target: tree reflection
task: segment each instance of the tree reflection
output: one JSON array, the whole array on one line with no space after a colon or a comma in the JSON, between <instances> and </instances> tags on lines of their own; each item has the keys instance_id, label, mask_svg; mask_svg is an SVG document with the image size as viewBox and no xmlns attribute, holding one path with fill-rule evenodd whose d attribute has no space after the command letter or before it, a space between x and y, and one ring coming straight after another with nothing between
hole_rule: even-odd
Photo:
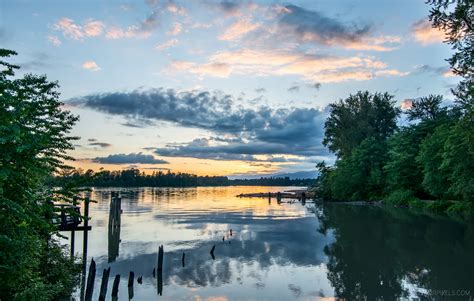
<instances>
[{"instance_id":1,"label":"tree reflection","mask_svg":"<svg viewBox=\"0 0 474 301\"><path fill-rule=\"evenodd\" d=\"M322 207L320 213L320 232L334 231L336 241L324 248L329 260L327 266L329 279L334 287L336 297L352 300L357 299L373 300L380 299L389 299L408 297L410 292L421 297L428 295L431 290L469 290L473 293L474 265L472 255L474 251L473 226L462 224L446 219L412 214L403 209L389 209L365 206L329 204Z\"/></svg>"}]
</instances>

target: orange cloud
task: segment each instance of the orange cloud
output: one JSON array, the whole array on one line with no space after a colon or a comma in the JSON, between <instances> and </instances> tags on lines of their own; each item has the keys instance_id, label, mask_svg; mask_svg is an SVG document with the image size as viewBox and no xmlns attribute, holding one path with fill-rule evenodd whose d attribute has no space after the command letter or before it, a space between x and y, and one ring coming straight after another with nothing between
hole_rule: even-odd
<instances>
[{"instance_id":1,"label":"orange cloud","mask_svg":"<svg viewBox=\"0 0 474 301\"><path fill-rule=\"evenodd\" d=\"M431 23L427 20L421 20L413 24L412 29L412 33L416 40L423 45L426 45L436 43L442 43L446 37L444 32L436 28L433 28Z\"/></svg>"},{"instance_id":2,"label":"orange cloud","mask_svg":"<svg viewBox=\"0 0 474 301\"><path fill-rule=\"evenodd\" d=\"M408 110L412 108L413 102L411 99L406 99L401 102L401 109L406 110Z\"/></svg>"},{"instance_id":3,"label":"orange cloud","mask_svg":"<svg viewBox=\"0 0 474 301\"><path fill-rule=\"evenodd\" d=\"M60 46L62 43L60 39L56 36L48 36L47 38L49 42L56 46Z\"/></svg>"},{"instance_id":4,"label":"orange cloud","mask_svg":"<svg viewBox=\"0 0 474 301\"><path fill-rule=\"evenodd\" d=\"M103 22L94 20L90 20L86 22L84 26L84 31L85 35L90 36L98 36L102 34L104 30L105 26Z\"/></svg>"},{"instance_id":5,"label":"orange cloud","mask_svg":"<svg viewBox=\"0 0 474 301\"><path fill-rule=\"evenodd\" d=\"M87 61L83 63L82 66L84 69L92 71L97 71L101 70L101 69L95 61Z\"/></svg>"},{"instance_id":6,"label":"orange cloud","mask_svg":"<svg viewBox=\"0 0 474 301\"><path fill-rule=\"evenodd\" d=\"M227 77L231 74L248 74L264 76L269 75L293 75L300 76L309 81L326 82L339 82L349 80L369 80L377 76L403 76L409 74L393 69L386 69L387 65L371 56L358 56L346 57L322 56L293 52L277 50L261 50L243 49L238 51L225 51L219 52L211 56L208 63L199 65L191 62L175 62L171 65L172 69L186 71L203 75L207 75L221 77Z\"/></svg>"},{"instance_id":7,"label":"orange cloud","mask_svg":"<svg viewBox=\"0 0 474 301\"><path fill-rule=\"evenodd\" d=\"M223 34L219 36L220 41L221 40L225 40L229 41L238 39L248 33L260 27L260 24L252 23L246 20L239 20L231 25L231 26L227 28Z\"/></svg>"},{"instance_id":8,"label":"orange cloud","mask_svg":"<svg viewBox=\"0 0 474 301\"><path fill-rule=\"evenodd\" d=\"M173 27L166 33L169 35L175 36L181 33L182 31L182 25L179 23L174 23Z\"/></svg>"},{"instance_id":9,"label":"orange cloud","mask_svg":"<svg viewBox=\"0 0 474 301\"><path fill-rule=\"evenodd\" d=\"M75 23L72 19L66 18L64 17L54 24L53 28L56 30L62 31L63 35L70 38L77 40L83 39L84 35L84 34L80 25L75 24Z\"/></svg>"},{"instance_id":10,"label":"orange cloud","mask_svg":"<svg viewBox=\"0 0 474 301\"><path fill-rule=\"evenodd\" d=\"M169 48L173 47L177 45L179 41L176 39L172 39L156 46L155 49L160 50L165 50Z\"/></svg>"}]
</instances>

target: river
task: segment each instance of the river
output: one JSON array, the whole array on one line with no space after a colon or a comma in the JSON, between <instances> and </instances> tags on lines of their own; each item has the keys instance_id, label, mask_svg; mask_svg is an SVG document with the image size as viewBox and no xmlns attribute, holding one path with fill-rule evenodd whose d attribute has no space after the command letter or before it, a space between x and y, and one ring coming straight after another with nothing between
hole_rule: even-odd
<instances>
[{"instance_id":1,"label":"river","mask_svg":"<svg viewBox=\"0 0 474 301\"><path fill-rule=\"evenodd\" d=\"M469 299L474 293L474 226L443 217L414 214L404 209L382 208L372 206L329 204L315 206L309 203L305 205L298 202L277 204L276 199L236 198L241 193L293 190L295 187L202 187L198 188L95 188L89 195L96 203L91 203L90 212L92 229L89 233L87 268L92 257L97 265L93 301L98 299L103 268L111 267L107 295L109 301L115 275L120 274L119 300L129 300L128 273L134 271L133 300L331 300L335 298L377 300L409 299L417 297ZM111 191L120 192L122 212L118 226L113 227L109 218ZM156 265L159 244L164 246L162 296L158 295L157 278L153 277L153 270ZM82 236L76 233L76 251L82 250ZM215 245L214 260L209 252ZM181 266L183 253L185 253L185 267ZM143 278L142 284L136 283L139 276Z\"/></svg>"}]
</instances>

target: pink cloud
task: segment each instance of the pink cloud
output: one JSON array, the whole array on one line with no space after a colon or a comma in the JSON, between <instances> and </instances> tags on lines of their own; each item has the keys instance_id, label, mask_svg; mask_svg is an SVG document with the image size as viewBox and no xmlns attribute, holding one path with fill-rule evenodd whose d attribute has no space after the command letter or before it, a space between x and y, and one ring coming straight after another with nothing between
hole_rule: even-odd
<instances>
[{"instance_id":1,"label":"pink cloud","mask_svg":"<svg viewBox=\"0 0 474 301\"><path fill-rule=\"evenodd\" d=\"M426 45L436 43L442 43L445 39L445 33L437 28L433 28L431 23L427 20L421 20L414 23L412 27L412 33L416 40L423 45Z\"/></svg>"},{"instance_id":2,"label":"pink cloud","mask_svg":"<svg viewBox=\"0 0 474 301\"><path fill-rule=\"evenodd\" d=\"M54 45L56 46L60 46L62 43L60 39L56 36L51 36L51 35L47 37L48 41Z\"/></svg>"},{"instance_id":3,"label":"pink cloud","mask_svg":"<svg viewBox=\"0 0 474 301\"><path fill-rule=\"evenodd\" d=\"M101 69L95 61L87 61L82 64L82 66L83 68L90 71L97 71L101 70Z\"/></svg>"},{"instance_id":4,"label":"pink cloud","mask_svg":"<svg viewBox=\"0 0 474 301\"><path fill-rule=\"evenodd\" d=\"M80 25L75 24L73 20L68 18L63 17L65 18L61 18L58 22L54 24L54 29L57 30L62 31L63 35L70 38L77 40L83 39L84 35L84 34Z\"/></svg>"},{"instance_id":5,"label":"pink cloud","mask_svg":"<svg viewBox=\"0 0 474 301\"><path fill-rule=\"evenodd\" d=\"M227 28L223 34L219 36L220 41L221 40L235 40L256 29L260 27L260 24L252 23L247 20L239 20L231 25L231 26Z\"/></svg>"},{"instance_id":6,"label":"pink cloud","mask_svg":"<svg viewBox=\"0 0 474 301\"><path fill-rule=\"evenodd\" d=\"M104 30L105 26L103 22L94 20L88 20L85 24L83 28L84 28L84 31L85 35L90 36L98 36L102 34Z\"/></svg>"}]
</instances>

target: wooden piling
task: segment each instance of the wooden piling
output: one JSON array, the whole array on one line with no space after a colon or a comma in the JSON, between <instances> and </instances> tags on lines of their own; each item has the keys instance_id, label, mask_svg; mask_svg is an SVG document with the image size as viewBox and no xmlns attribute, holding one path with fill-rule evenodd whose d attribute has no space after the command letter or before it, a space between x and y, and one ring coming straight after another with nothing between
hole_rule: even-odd
<instances>
[{"instance_id":1,"label":"wooden piling","mask_svg":"<svg viewBox=\"0 0 474 301\"><path fill-rule=\"evenodd\" d=\"M108 269L104 269L103 271L101 284L99 296L99 301L105 301L106 299L107 289L108 285L108 281L110 273L110 268L111 270L110 266Z\"/></svg>"},{"instance_id":2,"label":"wooden piling","mask_svg":"<svg viewBox=\"0 0 474 301\"><path fill-rule=\"evenodd\" d=\"M85 257L86 259L88 240L88 232L89 214L89 206L90 200L87 196L85 199L84 214L84 226L85 230L83 232L83 257Z\"/></svg>"},{"instance_id":3,"label":"wooden piling","mask_svg":"<svg viewBox=\"0 0 474 301\"><path fill-rule=\"evenodd\" d=\"M157 289L158 295L162 296L162 292L163 286L162 282L163 280L163 262L164 250L163 245L159 246L159 247L157 267Z\"/></svg>"},{"instance_id":4,"label":"wooden piling","mask_svg":"<svg viewBox=\"0 0 474 301\"><path fill-rule=\"evenodd\" d=\"M90 264L89 271L87 278L87 282L85 296L85 301L89 301L93 299L92 298L94 286L96 271L96 264L94 260L92 259Z\"/></svg>"},{"instance_id":5,"label":"wooden piling","mask_svg":"<svg viewBox=\"0 0 474 301\"><path fill-rule=\"evenodd\" d=\"M183 251L182 258L182 267L185 267L185 254Z\"/></svg>"},{"instance_id":6,"label":"wooden piling","mask_svg":"<svg viewBox=\"0 0 474 301\"><path fill-rule=\"evenodd\" d=\"M134 284L134 272L132 271L130 271L128 281L128 290L129 300L133 299L134 295L133 282Z\"/></svg>"},{"instance_id":7,"label":"wooden piling","mask_svg":"<svg viewBox=\"0 0 474 301\"><path fill-rule=\"evenodd\" d=\"M117 276L116 274L113 284L112 293L112 297L117 297L118 295L119 286L120 280L120 274L118 274Z\"/></svg>"},{"instance_id":8,"label":"wooden piling","mask_svg":"<svg viewBox=\"0 0 474 301\"><path fill-rule=\"evenodd\" d=\"M137 279L137 283L140 284L142 284L142 276L139 276Z\"/></svg>"}]
</instances>

